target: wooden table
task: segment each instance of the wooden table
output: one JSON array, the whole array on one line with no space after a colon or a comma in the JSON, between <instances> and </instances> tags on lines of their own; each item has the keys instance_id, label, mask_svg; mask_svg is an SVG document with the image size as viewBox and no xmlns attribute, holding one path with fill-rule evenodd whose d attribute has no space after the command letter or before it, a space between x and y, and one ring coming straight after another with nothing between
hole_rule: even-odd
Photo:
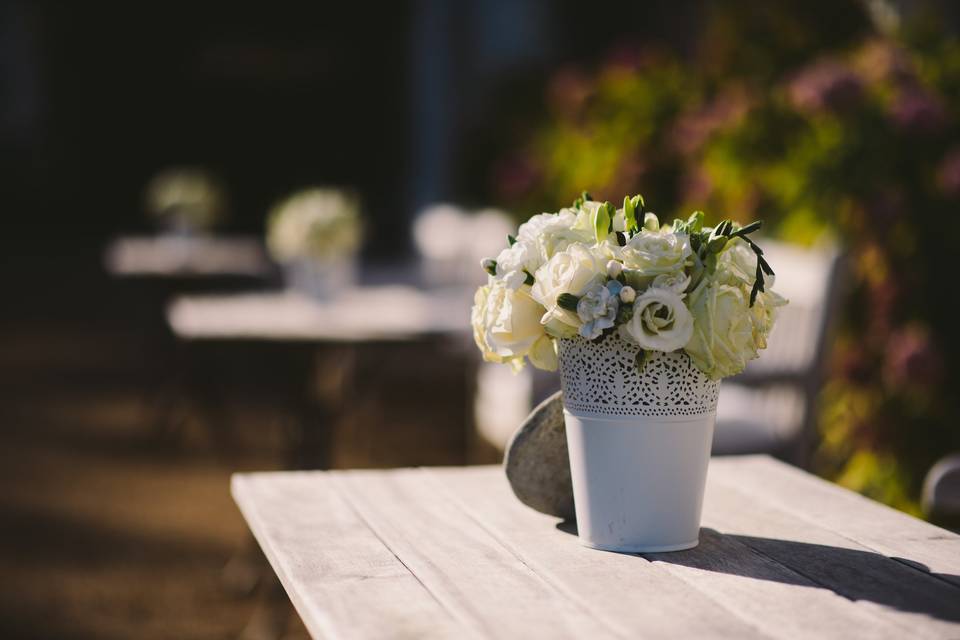
<instances>
[{"instance_id":1,"label":"wooden table","mask_svg":"<svg viewBox=\"0 0 960 640\"><path fill-rule=\"evenodd\" d=\"M171 234L136 236L121 236L111 241L105 249L103 258L106 271L115 277L162 278L207 278L219 276L247 277L253 279L263 279L271 277L274 271L260 238L253 236L200 235L196 236L180 236Z\"/></svg>"},{"instance_id":2,"label":"wooden table","mask_svg":"<svg viewBox=\"0 0 960 640\"><path fill-rule=\"evenodd\" d=\"M700 547L686 552L628 555L591 550L579 545L573 525L534 512L516 501L498 467L426 468L383 471L343 471L237 474L231 482L234 497L310 632L317 637L368 638L631 638L648 637L807 638L960 638L960 537L881 505L762 455L711 460Z\"/></svg>"}]
</instances>

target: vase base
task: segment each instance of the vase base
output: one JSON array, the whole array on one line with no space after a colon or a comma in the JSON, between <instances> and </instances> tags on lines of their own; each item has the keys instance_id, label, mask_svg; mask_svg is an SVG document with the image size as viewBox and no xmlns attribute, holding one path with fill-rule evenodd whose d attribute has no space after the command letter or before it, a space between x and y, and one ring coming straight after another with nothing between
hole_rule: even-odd
<instances>
[{"instance_id":1,"label":"vase base","mask_svg":"<svg viewBox=\"0 0 960 640\"><path fill-rule=\"evenodd\" d=\"M580 543L586 547L599 550L623 553L656 553L686 550L696 547L699 543L699 539L683 543L667 545L621 545L596 543L585 540L581 538Z\"/></svg>"}]
</instances>

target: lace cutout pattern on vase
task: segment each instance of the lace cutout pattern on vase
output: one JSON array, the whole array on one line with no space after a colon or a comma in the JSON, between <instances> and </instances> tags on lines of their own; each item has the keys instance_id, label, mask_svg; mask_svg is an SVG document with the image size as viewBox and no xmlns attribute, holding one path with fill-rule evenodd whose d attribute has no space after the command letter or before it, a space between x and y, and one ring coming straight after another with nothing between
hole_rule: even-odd
<instances>
[{"instance_id":1,"label":"lace cutout pattern on vase","mask_svg":"<svg viewBox=\"0 0 960 640\"><path fill-rule=\"evenodd\" d=\"M682 351L667 353L650 351L641 372L634 363L640 347L624 341L615 333L596 343L580 337L559 340L559 353L563 401L566 408L572 411L611 416L698 416L713 413L716 409L719 381L710 381Z\"/></svg>"}]
</instances>

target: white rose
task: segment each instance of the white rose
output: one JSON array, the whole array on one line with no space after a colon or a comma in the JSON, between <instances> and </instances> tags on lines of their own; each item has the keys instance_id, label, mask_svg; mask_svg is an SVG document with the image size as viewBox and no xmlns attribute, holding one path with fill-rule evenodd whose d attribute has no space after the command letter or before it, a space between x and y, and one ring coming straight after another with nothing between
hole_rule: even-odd
<instances>
[{"instance_id":1,"label":"white rose","mask_svg":"<svg viewBox=\"0 0 960 640\"><path fill-rule=\"evenodd\" d=\"M686 234L679 234L669 230L658 232L643 231L630 239L624 247L620 247L617 252L626 269L636 271L640 277L650 277L683 270L692 254L689 238Z\"/></svg>"},{"instance_id":2,"label":"white rose","mask_svg":"<svg viewBox=\"0 0 960 640\"><path fill-rule=\"evenodd\" d=\"M532 274L539 265L538 252L535 246L527 240L518 240L512 246L501 251L496 260L496 274L498 278L502 279L509 288L514 290L518 289L525 283L528 273Z\"/></svg>"},{"instance_id":3,"label":"white rose","mask_svg":"<svg viewBox=\"0 0 960 640\"><path fill-rule=\"evenodd\" d=\"M487 361L511 364L516 370L523 367L523 357L528 356L535 366L549 370L556 370L556 353L553 341L545 332L540 320L544 309L530 297L529 287L524 286L516 290L511 289L502 281L491 278L489 285L477 289L471 316L472 325L475 342Z\"/></svg>"},{"instance_id":4,"label":"white rose","mask_svg":"<svg viewBox=\"0 0 960 640\"><path fill-rule=\"evenodd\" d=\"M767 339L777 317L779 307L786 305L789 301L769 288L762 292L758 293L754 306L750 308L754 339L758 349L765 349L767 345Z\"/></svg>"},{"instance_id":5,"label":"white rose","mask_svg":"<svg viewBox=\"0 0 960 640\"><path fill-rule=\"evenodd\" d=\"M592 227L582 229L578 227L578 212L571 209L564 209L556 214L544 213L532 217L518 228L517 243L525 243L533 247L527 267L530 273L534 272L557 253L564 250L572 244L577 243L592 243L593 235Z\"/></svg>"},{"instance_id":6,"label":"white rose","mask_svg":"<svg viewBox=\"0 0 960 640\"><path fill-rule=\"evenodd\" d=\"M580 335L591 340L598 338L604 330L614 326L619 306L619 299L617 295L611 292L610 288L599 282L591 287L580 299L577 306L577 315L583 323L579 331Z\"/></svg>"},{"instance_id":7,"label":"white rose","mask_svg":"<svg viewBox=\"0 0 960 640\"><path fill-rule=\"evenodd\" d=\"M652 288L634 300L633 317L620 328L621 336L645 349L659 351L669 352L682 348L690 339L693 329L693 318L679 295L669 290Z\"/></svg>"},{"instance_id":8,"label":"white rose","mask_svg":"<svg viewBox=\"0 0 960 640\"><path fill-rule=\"evenodd\" d=\"M749 308L749 297L756 278L757 256L744 240L736 238L729 241L722 252L718 255L717 268L711 279L714 283L727 285L739 289L746 300L753 329L752 333L757 349L764 349L767 345L767 339L776 318L778 308L789 302L772 289L775 282L774 276L764 274L764 291L758 293L754 306Z\"/></svg>"},{"instance_id":9,"label":"white rose","mask_svg":"<svg viewBox=\"0 0 960 640\"><path fill-rule=\"evenodd\" d=\"M547 371L556 371L558 367L558 354L556 341L550 336L545 334L533 344L527 356L535 368Z\"/></svg>"},{"instance_id":10,"label":"white rose","mask_svg":"<svg viewBox=\"0 0 960 640\"><path fill-rule=\"evenodd\" d=\"M684 347L694 364L712 380L740 373L745 368L747 361L757 357L758 351L766 342L766 334L772 324L772 307L767 307L768 300L759 300L752 310L749 306L749 292L745 292L743 288L705 280L689 295L690 310L694 318L694 330L690 340ZM771 297L770 302L775 305L776 301Z\"/></svg>"},{"instance_id":11,"label":"white rose","mask_svg":"<svg viewBox=\"0 0 960 640\"><path fill-rule=\"evenodd\" d=\"M665 289L673 292L683 297L685 292L691 281L691 277L683 271L679 271L671 273L661 274L655 277L651 285L654 288Z\"/></svg>"},{"instance_id":12,"label":"white rose","mask_svg":"<svg viewBox=\"0 0 960 640\"><path fill-rule=\"evenodd\" d=\"M717 269L714 279L719 282L733 286L745 286L751 289L756 278L757 256L745 241L739 238L733 238L727 242L724 248L717 256ZM775 281L775 277L764 274L764 280L765 288L773 287Z\"/></svg>"},{"instance_id":13,"label":"white rose","mask_svg":"<svg viewBox=\"0 0 960 640\"><path fill-rule=\"evenodd\" d=\"M575 335L581 323L577 314L558 306L557 299L560 294L565 293L580 297L595 283L602 279L605 272L605 262L583 245L575 244L556 254L535 273L535 281L531 293L532 297L547 310L541 321L547 328L548 333L557 337L571 337Z\"/></svg>"}]
</instances>

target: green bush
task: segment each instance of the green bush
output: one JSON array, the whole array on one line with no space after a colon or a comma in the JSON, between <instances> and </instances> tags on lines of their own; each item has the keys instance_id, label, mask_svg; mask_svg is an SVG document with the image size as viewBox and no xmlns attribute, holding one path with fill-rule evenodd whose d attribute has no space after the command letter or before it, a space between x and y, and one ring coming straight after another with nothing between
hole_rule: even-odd
<instances>
[{"instance_id":1,"label":"green bush","mask_svg":"<svg viewBox=\"0 0 960 640\"><path fill-rule=\"evenodd\" d=\"M940 455L960 448L960 411L956 394L958 345L952 272L960 247L960 41L936 30L937 21L920 17L913 25L882 33L844 13L828 36L818 33L817 7L828 13L836 3L815 2L753 12L739 3L708 21L694 54L686 56L640 47L630 56L620 48L614 58L590 72L567 68L550 80L545 102L548 119L496 168L493 196L515 211L552 210L585 187L601 199L642 191L662 218L684 217L695 208L744 222L763 218L774 235L808 245L830 240L841 242L850 256L851 282L820 403L817 470L849 487L914 513L923 475Z\"/></svg>"}]
</instances>

